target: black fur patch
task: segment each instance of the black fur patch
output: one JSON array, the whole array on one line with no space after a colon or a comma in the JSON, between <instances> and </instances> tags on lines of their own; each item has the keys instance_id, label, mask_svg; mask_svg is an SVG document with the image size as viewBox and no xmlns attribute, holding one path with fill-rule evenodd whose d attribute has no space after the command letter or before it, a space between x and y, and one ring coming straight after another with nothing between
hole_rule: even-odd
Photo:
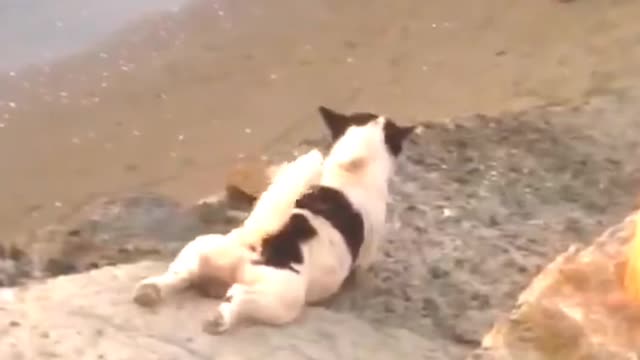
<instances>
[{"instance_id":1,"label":"black fur patch","mask_svg":"<svg viewBox=\"0 0 640 360\"><path fill-rule=\"evenodd\" d=\"M406 139L414 130L414 126L409 126L405 127L397 125L396 123L389 119L388 118L385 122L383 130L384 132L386 146L391 154L396 157L401 153L402 149L402 144Z\"/></svg>"},{"instance_id":2,"label":"black fur patch","mask_svg":"<svg viewBox=\"0 0 640 360\"><path fill-rule=\"evenodd\" d=\"M352 262L355 263L364 240L364 222L361 213L355 209L343 192L331 187L316 185L295 202L296 208L308 210L310 212L327 220L343 237L350 252L352 258Z\"/></svg>"},{"instance_id":3,"label":"black fur patch","mask_svg":"<svg viewBox=\"0 0 640 360\"><path fill-rule=\"evenodd\" d=\"M371 113L365 112L359 112L346 115L320 105L319 111L326 125L330 131L333 144L341 137L342 137L349 127L354 126L363 126L381 116ZM402 152L402 145L405 140L414 130L414 126L399 126L393 120L386 118L383 129L385 138L385 143L389 152L392 156L396 157Z\"/></svg>"},{"instance_id":4,"label":"black fur patch","mask_svg":"<svg viewBox=\"0 0 640 360\"><path fill-rule=\"evenodd\" d=\"M296 213L291 216L287 222L278 232L263 239L262 242L261 259L254 263L266 265L278 268L287 269L297 272L292 266L292 264L301 264L303 261L303 255L300 245L315 236L317 232L305 215Z\"/></svg>"}]
</instances>

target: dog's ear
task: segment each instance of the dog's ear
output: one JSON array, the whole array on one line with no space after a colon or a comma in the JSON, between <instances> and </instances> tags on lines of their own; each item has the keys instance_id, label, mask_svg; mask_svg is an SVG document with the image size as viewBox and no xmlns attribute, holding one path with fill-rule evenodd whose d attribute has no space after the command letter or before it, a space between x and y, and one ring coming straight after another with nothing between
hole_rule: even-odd
<instances>
[{"instance_id":1,"label":"dog's ear","mask_svg":"<svg viewBox=\"0 0 640 360\"><path fill-rule=\"evenodd\" d=\"M403 144L406 139L412 134L416 127L414 126L400 126L391 120L387 119L384 125L384 130L385 142L390 153L395 157L396 157L401 153Z\"/></svg>"},{"instance_id":2,"label":"dog's ear","mask_svg":"<svg viewBox=\"0 0 640 360\"><path fill-rule=\"evenodd\" d=\"M332 141L335 141L341 137L346 131L350 125L349 117L336 111L324 106L320 106L318 109L322 117L325 124L330 131L331 135Z\"/></svg>"}]
</instances>

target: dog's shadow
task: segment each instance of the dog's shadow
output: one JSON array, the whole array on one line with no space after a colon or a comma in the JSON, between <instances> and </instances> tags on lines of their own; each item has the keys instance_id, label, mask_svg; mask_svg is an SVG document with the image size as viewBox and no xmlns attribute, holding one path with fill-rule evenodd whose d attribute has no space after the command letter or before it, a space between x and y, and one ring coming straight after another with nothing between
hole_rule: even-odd
<instances>
[{"instance_id":1,"label":"dog's shadow","mask_svg":"<svg viewBox=\"0 0 640 360\"><path fill-rule=\"evenodd\" d=\"M352 298L357 294L364 291L369 287L372 286L372 278L371 273L351 271L343 283L339 291L327 299L309 304L309 306L317 306L325 308L333 308L338 303L347 298Z\"/></svg>"}]
</instances>

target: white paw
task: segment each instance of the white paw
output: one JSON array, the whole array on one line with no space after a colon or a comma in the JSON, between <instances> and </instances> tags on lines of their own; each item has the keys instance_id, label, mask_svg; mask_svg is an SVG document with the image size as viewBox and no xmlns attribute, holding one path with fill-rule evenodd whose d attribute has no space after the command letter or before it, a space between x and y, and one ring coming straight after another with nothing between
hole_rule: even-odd
<instances>
[{"instance_id":1,"label":"white paw","mask_svg":"<svg viewBox=\"0 0 640 360\"><path fill-rule=\"evenodd\" d=\"M216 309L212 315L208 319L203 322L202 329L205 332L212 335L217 335L222 333L229 329L230 325L228 321L225 318L220 310Z\"/></svg>"},{"instance_id":2,"label":"white paw","mask_svg":"<svg viewBox=\"0 0 640 360\"><path fill-rule=\"evenodd\" d=\"M238 284L233 284L228 290L225 297L225 301L223 302L230 302L235 298L242 296L245 291L246 291L246 287L244 285Z\"/></svg>"}]
</instances>

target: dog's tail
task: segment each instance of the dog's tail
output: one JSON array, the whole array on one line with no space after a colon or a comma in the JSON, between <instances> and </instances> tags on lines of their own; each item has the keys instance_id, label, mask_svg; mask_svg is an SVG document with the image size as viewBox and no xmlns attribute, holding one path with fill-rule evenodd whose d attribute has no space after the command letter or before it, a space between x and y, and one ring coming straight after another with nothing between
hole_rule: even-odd
<instances>
[{"instance_id":1,"label":"dog's tail","mask_svg":"<svg viewBox=\"0 0 640 360\"><path fill-rule=\"evenodd\" d=\"M259 241L265 236L273 233L280 229L285 224L294 208L296 200L312 185L319 182L321 176L324 157L319 150L314 149L290 162L282 165L275 171L270 184L257 200L252 210L242 227L243 238L248 242Z\"/></svg>"}]
</instances>

